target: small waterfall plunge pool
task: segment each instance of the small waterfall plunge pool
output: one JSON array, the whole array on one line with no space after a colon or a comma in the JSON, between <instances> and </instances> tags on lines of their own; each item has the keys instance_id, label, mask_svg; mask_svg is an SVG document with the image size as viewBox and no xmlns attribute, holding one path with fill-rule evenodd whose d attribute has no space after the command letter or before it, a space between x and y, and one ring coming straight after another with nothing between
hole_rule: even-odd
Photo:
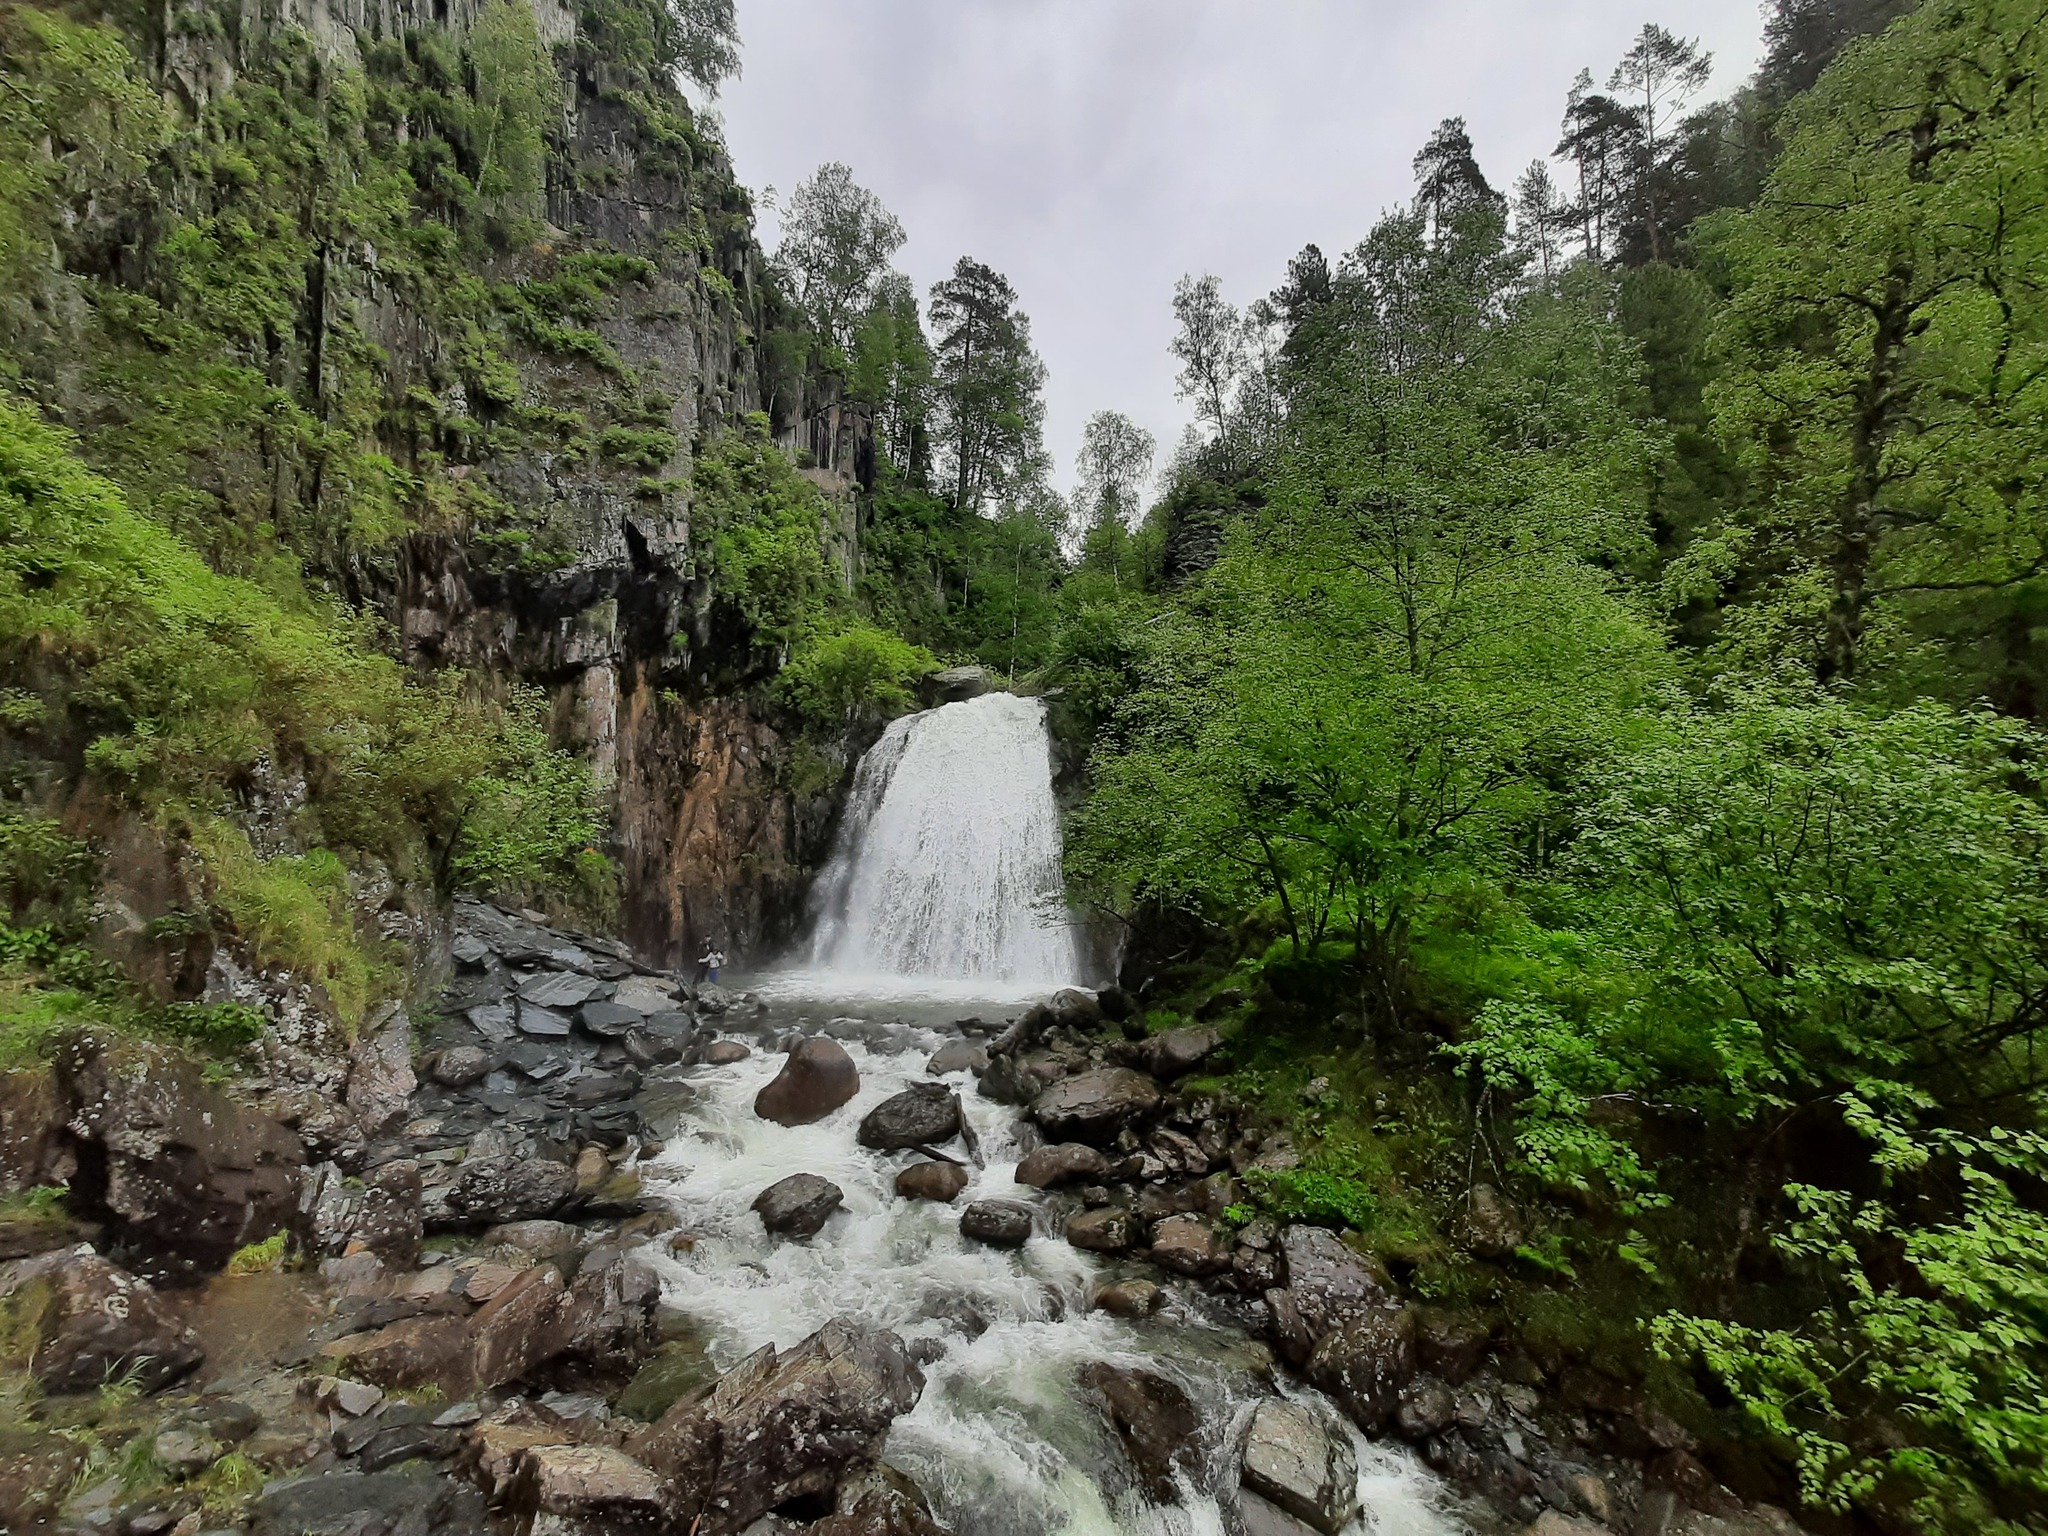
<instances>
[{"instance_id":1,"label":"small waterfall plunge pool","mask_svg":"<svg viewBox=\"0 0 2048 1536\"><path fill-rule=\"evenodd\" d=\"M1081 946L1059 895L1059 834L1041 705L1005 693L900 719L860 764L836 856L818 886L813 940L789 970L734 980L756 1003L721 1032L755 1044L747 1060L696 1072L679 1131L647 1173L695 1239L662 1264L667 1303L692 1319L721 1370L768 1343L787 1349L835 1317L898 1331L926 1363L921 1401L891 1429L885 1455L920 1483L940 1520L961 1536L1236 1536L1237 1446L1257 1400L1271 1394L1314 1395L1272 1368L1263 1345L1205 1315L1198 1292L1183 1287L1154 1318L1130 1322L1090 1308L1091 1292L1123 1274L1163 1279L1140 1261L1104 1261L1053 1236L1074 1196L1015 1184L1022 1126L1017 1109L983 1098L971 1072L948 1074L979 1140L983 1164L950 1206L896 1196L894 1175L919 1154L867 1151L854 1138L861 1118L884 1099L926 1076L930 1054L964 1033L993 1032L1030 1002L1081 979ZM1076 1380L1093 1360L1146 1368L1176 1379L1203 1414L1198 1469L1178 1474L1175 1503L1147 1500L1106 1422ZM1485 1524L1405 1448L1354 1437L1362 1512L1345 1536L1454 1536ZM845 1045L862 1074L859 1095L818 1123L788 1128L755 1116L751 1105L797 1037L828 1033ZM845 1204L812 1239L769 1237L750 1205L768 1184L805 1171L839 1184ZM979 1197L1022 1200L1042 1208L1039 1230L1019 1251L986 1247L959 1235L959 1209Z\"/></svg>"}]
</instances>

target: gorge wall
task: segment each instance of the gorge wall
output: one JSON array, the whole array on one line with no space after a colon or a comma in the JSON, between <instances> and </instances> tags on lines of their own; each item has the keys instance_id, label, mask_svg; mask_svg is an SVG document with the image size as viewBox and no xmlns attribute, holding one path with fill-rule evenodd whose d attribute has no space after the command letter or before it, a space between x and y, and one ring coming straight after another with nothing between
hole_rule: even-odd
<instances>
[{"instance_id":1,"label":"gorge wall","mask_svg":"<svg viewBox=\"0 0 2048 1536\"><path fill-rule=\"evenodd\" d=\"M714 568L694 485L701 446L728 430L772 438L820 491L824 541L848 579L858 559L854 499L870 429L802 364L801 328L765 280L747 193L645 37L657 9L617 0L576 11L553 0L246 0L106 12L161 90L171 123L164 150L120 187L99 166L70 209L60 269L8 317L12 350L29 364L19 384L110 470L148 455L165 521L204 528L208 558L230 570L284 544L320 591L382 621L384 639L417 673L459 676L470 689L544 688L549 735L585 754L610 803L626 937L671 963L706 941L756 955L786 935L822 846L843 761L791 788L790 749L762 700L783 655L749 624ZM190 403L222 338L247 375L228 405ZM211 303L222 317L166 342L149 327ZM462 190L437 206L444 166L460 169ZM154 306L143 322L108 297ZM523 164L516 136L538 130Z\"/></svg>"}]
</instances>

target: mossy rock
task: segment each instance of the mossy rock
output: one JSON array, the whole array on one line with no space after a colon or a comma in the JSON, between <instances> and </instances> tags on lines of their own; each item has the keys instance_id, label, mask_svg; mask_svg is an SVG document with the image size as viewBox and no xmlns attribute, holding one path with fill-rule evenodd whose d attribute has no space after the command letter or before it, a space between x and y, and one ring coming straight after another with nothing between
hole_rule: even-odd
<instances>
[{"instance_id":1,"label":"mossy rock","mask_svg":"<svg viewBox=\"0 0 2048 1536\"><path fill-rule=\"evenodd\" d=\"M719 1373L706 1354L700 1341L692 1337L671 1340L641 1367L614 1405L616 1412L649 1423L659 1419L675 1402L715 1382Z\"/></svg>"}]
</instances>

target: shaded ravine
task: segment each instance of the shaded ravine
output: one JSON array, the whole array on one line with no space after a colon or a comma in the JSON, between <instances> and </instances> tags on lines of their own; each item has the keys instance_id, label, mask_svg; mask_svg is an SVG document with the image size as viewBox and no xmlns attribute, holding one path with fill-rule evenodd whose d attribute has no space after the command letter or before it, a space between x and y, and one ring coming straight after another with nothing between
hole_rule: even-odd
<instances>
[{"instance_id":1,"label":"shaded ravine","mask_svg":"<svg viewBox=\"0 0 2048 1536\"><path fill-rule=\"evenodd\" d=\"M1050 1216L1074 1203L1015 1184L1019 1123L1014 1110L981 1097L969 1072L948 1076L979 1136L986 1165L953 1205L904 1200L893 1192L894 1174L916 1154L867 1152L854 1135L868 1109L924 1075L928 1053L960 1033L940 1023L823 1018L815 1007L774 1002L760 1024L764 1045L819 1031L841 1038L862 1072L860 1094L820 1122L790 1129L756 1117L752 1100L782 1063L773 1047L734 1065L699 1070L679 1133L649 1170L651 1189L670 1204L693 1237L660 1264L667 1303L699 1323L714 1363L726 1369L765 1343L788 1349L835 1316L898 1331L926 1364L923 1398L890 1432L887 1457L915 1477L948 1527L967 1536L1122 1533L1201 1536L1232 1530L1238 1443L1255 1401L1277 1390L1304 1395L1308 1390L1272 1377L1266 1349L1236 1329L1204 1320L1194 1288L1182 1287L1154 1319L1131 1323L1090 1308L1091 1291L1115 1273L1154 1273L1142 1265L1112 1266L1067 1245ZM1151 1505L1137 1488L1121 1449L1075 1379L1083 1363L1100 1360L1148 1367L1179 1380L1203 1414L1198 1473L1181 1478L1178 1505ZM1470 1530L1460 1501L1407 1451L1354 1436L1364 1513L1348 1530L1390 1536L1445 1536ZM842 1187L846 1205L809 1241L768 1237L750 1204L762 1188L798 1171L820 1174ZM985 1247L959 1235L959 1208L982 1196L1025 1200L1040 1209L1038 1231L1019 1252Z\"/></svg>"}]
</instances>

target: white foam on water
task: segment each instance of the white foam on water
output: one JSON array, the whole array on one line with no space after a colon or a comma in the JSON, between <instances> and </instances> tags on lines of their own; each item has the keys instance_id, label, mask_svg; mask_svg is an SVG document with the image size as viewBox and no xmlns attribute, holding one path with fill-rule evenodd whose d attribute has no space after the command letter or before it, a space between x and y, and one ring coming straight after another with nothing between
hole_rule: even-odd
<instances>
[{"instance_id":1,"label":"white foam on water","mask_svg":"<svg viewBox=\"0 0 2048 1536\"><path fill-rule=\"evenodd\" d=\"M954 1205L900 1199L892 1192L895 1173L918 1155L868 1152L854 1137L866 1111L923 1074L925 1058L951 1032L876 1023L872 1011L864 1028L840 1031L863 1079L857 1098L815 1125L787 1128L755 1117L751 1102L783 1063L776 1050L695 1075L698 1102L649 1172L651 1188L669 1201L696 1242L662 1266L666 1302L698 1322L714 1362L725 1369L766 1343L788 1349L836 1316L942 1345L917 1406L891 1428L886 1455L925 1489L940 1520L964 1536L1223 1536L1236 1473L1230 1450L1263 1386L1244 1336L1181 1315L1136 1325L1087 1308L1087 1294L1105 1266L1045 1231L1014 1252L982 1246L958 1235L959 1210L973 1198L997 1197L1044 1205L1047 1197L1016 1183L1016 1111L980 1097L970 1074L952 1075L988 1161ZM1146 1367L1178 1379L1204 1415L1204 1464L1175 1505L1152 1506L1134 1486L1120 1447L1075 1381L1082 1365L1099 1359ZM1357 1440L1364 1511L1350 1536L1449 1536L1466 1531L1441 1483L1407 1451ZM768 1237L750 1206L761 1189L797 1171L821 1174L844 1190L844 1208L806 1242Z\"/></svg>"}]
</instances>

